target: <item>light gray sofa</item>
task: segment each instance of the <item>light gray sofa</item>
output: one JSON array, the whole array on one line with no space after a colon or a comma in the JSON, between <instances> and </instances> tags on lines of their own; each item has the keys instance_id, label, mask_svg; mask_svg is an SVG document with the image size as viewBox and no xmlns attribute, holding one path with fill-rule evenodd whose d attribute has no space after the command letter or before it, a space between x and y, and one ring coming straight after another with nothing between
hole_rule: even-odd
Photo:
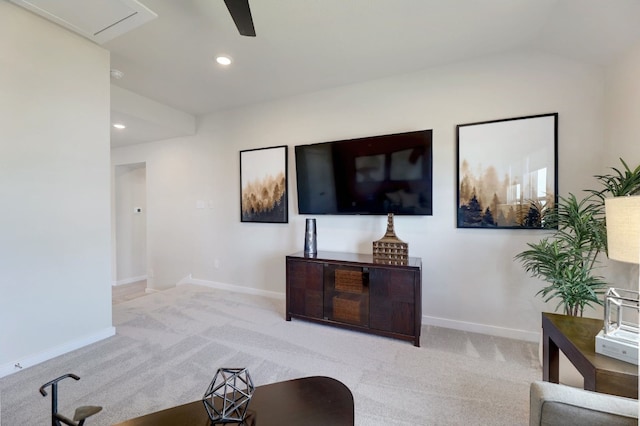
<instances>
[{"instance_id":1,"label":"light gray sofa","mask_svg":"<svg viewBox=\"0 0 640 426\"><path fill-rule=\"evenodd\" d=\"M538 381L532 383L530 387L530 426L594 426L598 425L615 426L638 425L638 413L639 407L638 400L589 391L560 384Z\"/></svg>"}]
</instances>

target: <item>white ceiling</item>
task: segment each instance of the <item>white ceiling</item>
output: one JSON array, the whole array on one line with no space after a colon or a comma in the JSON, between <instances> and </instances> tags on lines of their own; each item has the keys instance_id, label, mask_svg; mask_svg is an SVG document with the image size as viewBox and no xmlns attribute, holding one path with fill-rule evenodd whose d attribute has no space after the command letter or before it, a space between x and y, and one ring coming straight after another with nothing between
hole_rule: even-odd
<instances>
[{"instance_id":1,"label":"white ceiling","mask_svg":"<svg viewBox=\"0 0 640 426\"><path fill-rule=\"evenodd\" d=\"M198 115L353 83L411 72L448 63L511 50L536 49L603 66L640 43L640 0L250 0L257 37L240 37L222 0L138 0L159 16L155 19L102 45L111 52L112 67L125 73L123 78L111 83L155 101L193 115ZM215 63L214 57L222 53L230 55L235 62L227 69ZM120 133L118 144L141 142L142 135L131 141ZM143 130L156 138L163 136L159 129L150 128Z\"/></svg>"}]
</instances>

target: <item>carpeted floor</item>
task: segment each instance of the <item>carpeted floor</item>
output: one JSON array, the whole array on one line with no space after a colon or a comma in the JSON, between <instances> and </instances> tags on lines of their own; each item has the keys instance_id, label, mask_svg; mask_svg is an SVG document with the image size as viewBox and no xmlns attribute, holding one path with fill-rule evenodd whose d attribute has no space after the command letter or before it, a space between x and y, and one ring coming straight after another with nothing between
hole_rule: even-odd
<instances>
[{"instance_id":1,"label":"carpeted floor","mask_svg":"<svg viewBox=\"0 0 640 426\"><path fill-rule=\"evenodd\" d=\"M529 383L542 377L536 344L440 328L423 326L420 349L406 342L296 320L284 321L284 301L183 284L175 288L113 305L116 336L0 379L0 425L5 426L50 424L50 398L40 396L38 387L61 374L73 372L82 378L77 382L67 378L59 387L59 411L71 417L79 405L101 405L104 411L88 419L86 425L106 425L201 398L218 367L247 367L256 385L313 375L331 376L345 383L354 394L356 425L528 425Z\"/></svg>"}]
</instances>

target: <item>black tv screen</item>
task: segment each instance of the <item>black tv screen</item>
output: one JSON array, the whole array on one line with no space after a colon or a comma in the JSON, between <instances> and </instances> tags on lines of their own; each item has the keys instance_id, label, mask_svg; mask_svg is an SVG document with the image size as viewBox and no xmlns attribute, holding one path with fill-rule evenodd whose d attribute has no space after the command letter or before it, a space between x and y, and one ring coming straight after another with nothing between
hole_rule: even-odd
<instances>
[{"instance_id":1,"label":"black tv screen","mask_svg":"<svg viewBox=\"0 0 640 426\"><path fill-rule=\"evenodd\" d=\"M432 215L432 130L422 130L409 132L305 145L295 146L298 208L300 214L325 214L338 215L345 214L380 215L390 213L401 215Z\"/></svg>"}]
</instances>

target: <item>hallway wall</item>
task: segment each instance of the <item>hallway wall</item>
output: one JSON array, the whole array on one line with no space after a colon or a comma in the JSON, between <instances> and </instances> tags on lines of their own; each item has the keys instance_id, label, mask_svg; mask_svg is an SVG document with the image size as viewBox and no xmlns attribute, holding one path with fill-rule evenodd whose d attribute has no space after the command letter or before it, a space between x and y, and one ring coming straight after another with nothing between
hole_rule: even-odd
<instances>
[{"instance_id":1,"label":"hallway wall","mask_svg":"<svg viewBox=\"0 0 640 426\"><path fill-rule=\"evenodd\" d=\"M0 216L0 376L20 371L16 364L26 367L115 334L112 324L110 274L109 58L106 50L9 2L0 1L0 153L0 192L2 203Z\"/></svg>"}]
</instances>

